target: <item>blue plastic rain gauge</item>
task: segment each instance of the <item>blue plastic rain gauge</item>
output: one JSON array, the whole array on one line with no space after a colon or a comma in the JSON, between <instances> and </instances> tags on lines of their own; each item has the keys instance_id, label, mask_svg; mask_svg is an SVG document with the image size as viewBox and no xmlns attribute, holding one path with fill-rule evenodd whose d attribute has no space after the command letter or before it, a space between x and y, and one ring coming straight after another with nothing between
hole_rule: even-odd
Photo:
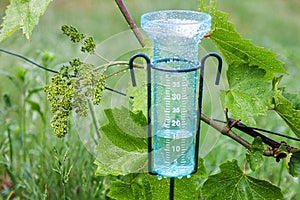
<instances>
[{"instance_id":1,"label":"blue plastic rain gauge","mask_svg":"<svg viewBox=\"0 0 300 200\"><path fill-rule=\"evenodd\" d=\"M197 167L199 143L200 123L203 84L204 64L205 60L211 56L216 57L219 63L216 84L218 84L220 76L222 64L222 59L217 53L209 53L203 57L200 63L198 61L198 42L210 31L211 21L211 16L207 14L199 12L179 10L166 10L147 13L141 16L141 25L143 29L153 41L153 59L152 63L147 55L140 53L133 56L130 60L130 69L132 81L134 86L136 85L135 77L133 67L134 60L138 57L144 58L147 62L148 115L148 168L150 173L158 175L159 177L180 178L196 172Z\"/></svg>"}]
</instances>

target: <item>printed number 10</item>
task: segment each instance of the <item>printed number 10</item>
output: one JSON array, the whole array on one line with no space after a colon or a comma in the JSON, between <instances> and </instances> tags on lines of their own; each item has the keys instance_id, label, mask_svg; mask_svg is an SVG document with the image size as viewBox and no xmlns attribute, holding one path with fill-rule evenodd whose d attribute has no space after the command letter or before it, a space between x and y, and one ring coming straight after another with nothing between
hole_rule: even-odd
<instances>
[{"instance_id":1,"label":"printed number 10","mask_svg":"<svg viewBox=\"0 0 300 200\"><path fill-rule=\"evenodd\" d=\"M180 152L181 147L179 146L172 146L172 151L175 152Z\"/></svg>"}]
</instances>

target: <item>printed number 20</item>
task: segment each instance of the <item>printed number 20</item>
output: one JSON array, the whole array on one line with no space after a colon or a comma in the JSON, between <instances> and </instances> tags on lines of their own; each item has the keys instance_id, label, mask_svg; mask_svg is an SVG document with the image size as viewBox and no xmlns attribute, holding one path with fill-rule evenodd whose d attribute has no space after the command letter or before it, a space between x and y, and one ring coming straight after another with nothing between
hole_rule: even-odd
<instances>
[{"instance_id":1,"label":"printed number 20","mask_svg":"<svg viewBox=\"0 0 300 200\"><path fill-rule=\"evenodd\" d=\"M181 120L172 120L172 126L175 127L179 127L181 122L179 121Z\"/></svg>"}]
</instances>

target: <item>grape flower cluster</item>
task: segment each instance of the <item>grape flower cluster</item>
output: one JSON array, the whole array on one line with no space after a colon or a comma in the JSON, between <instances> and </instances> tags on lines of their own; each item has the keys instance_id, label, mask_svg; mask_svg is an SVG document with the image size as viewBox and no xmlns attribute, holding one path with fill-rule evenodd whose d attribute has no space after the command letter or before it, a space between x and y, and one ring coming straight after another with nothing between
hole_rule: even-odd
<instances>
[{"instance_id":1,"label":"grape flower cluster","mask_svg":"<svg viewBox=\"0 0 300 200\"><path fill-rule=\"evenodd\" d=\"M68 133L69 115L74 110L79 115L85 117L88 115L88 103L91 102L95 105L97 105L101 102L102 92L106 88L105 77L101 71L95 71L95 65L84 63L78 59L73 59L68 66L63 66L59 72L52 77L50 85L44 88L51 106L51 110L53 114L51 124L57 137L63 137ZM69 37L72 42L82 44L81 51L87 53L95 53L96 44L93 37L88 37L78 31L75 27L67 25L63 25L61 29L63 33Z\"/></svg>"},{"instance_id":2,"label":"grape flower cluster","mask_svg":"<svg viewBox=\"0 0 300 200\"><path fill-rule=\"evenodd\" d=\"M72 109L72 100L74 96L75 88L75 82L74 78L70 76L69 72L70 68L67 66L63 66L58 74L56 74L52 77L50 86L45 86L44 90L47 94L47 97L50 103L52 113L54 114L51 121L51 126L52 126L57 137L63 137L67 133L68 127L68 118L69 114Z\"/></svg>"},{"instance_id":3,"label":"grape flower cluster","mask_svg":"<svg viewBox=\"0 0 300 200\"><path fill-rule=\"evenodd\" d=\"M96 46L96 44L93 38L94 37L90 37L86 38L86 35L83 34L78 31L75 27L67 25L63 25L61 28L62 32L69 37L72 42L76 43L80 43L84 46L81 47L81 51L84 52L90 53L94 53Z\"/></svg>"},{"instance_id":4,"label":"grape flower cluster","mask_svg":"<svg viewBox=\"0 0 300 200\"><path fill-rule=\"evenodd\" d=\"M52 77L50 85L46 86L44 89L47 94L47 97L50 103L53 116L51 121L51 125L57 137L63 137L68 133L69 116L72 110L81 116L87 116L88 112L88 107L87 105L90 100L93 104L97 105L101 102L102 91L105 90L106 85L105 80L105 76L100 72L94 71L94 65L88 64L82 62L78 59L74 59L74 60L70 62L70 66L63 66L60 71Z\"/></svg>"}]
</instances>

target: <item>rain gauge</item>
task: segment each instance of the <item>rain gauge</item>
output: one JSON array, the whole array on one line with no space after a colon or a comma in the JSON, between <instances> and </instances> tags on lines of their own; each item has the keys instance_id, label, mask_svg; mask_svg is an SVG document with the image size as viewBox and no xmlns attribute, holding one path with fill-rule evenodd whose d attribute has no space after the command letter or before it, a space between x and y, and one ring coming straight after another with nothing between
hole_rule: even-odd
<instances>
[{"instance_id":1,"label":"rain gauge","mask_svg":"<svg viewBox=\"0 0 300 200\"><path fill-rule=\"evenodd\" d=\"M145 59L147 63L147 84L148 112L147 116L148 122L148 167L149 173L157 175L160 178L164 177L171 178L171 183L170 200L172 195L172 188L174 188L174 178L180 178L185 176L189 176L197 171L200 128L200 122L203 87L204 63L207 58L212 56L218 59L218 71L216 81L218 85L222 66L222 59L217 53L207 53L199 63L198 58L198 42L210 31L211 21L211 16L205 13L182 10L164 10L144 14L141 18L141 24L142 28L153 41L153 58L152 63L148 56L142 53L139 53L130 58L129 64L132 82L134 87L136 84L133 63L136 58L141 57Z\"/></svg>"}]
</instances>

